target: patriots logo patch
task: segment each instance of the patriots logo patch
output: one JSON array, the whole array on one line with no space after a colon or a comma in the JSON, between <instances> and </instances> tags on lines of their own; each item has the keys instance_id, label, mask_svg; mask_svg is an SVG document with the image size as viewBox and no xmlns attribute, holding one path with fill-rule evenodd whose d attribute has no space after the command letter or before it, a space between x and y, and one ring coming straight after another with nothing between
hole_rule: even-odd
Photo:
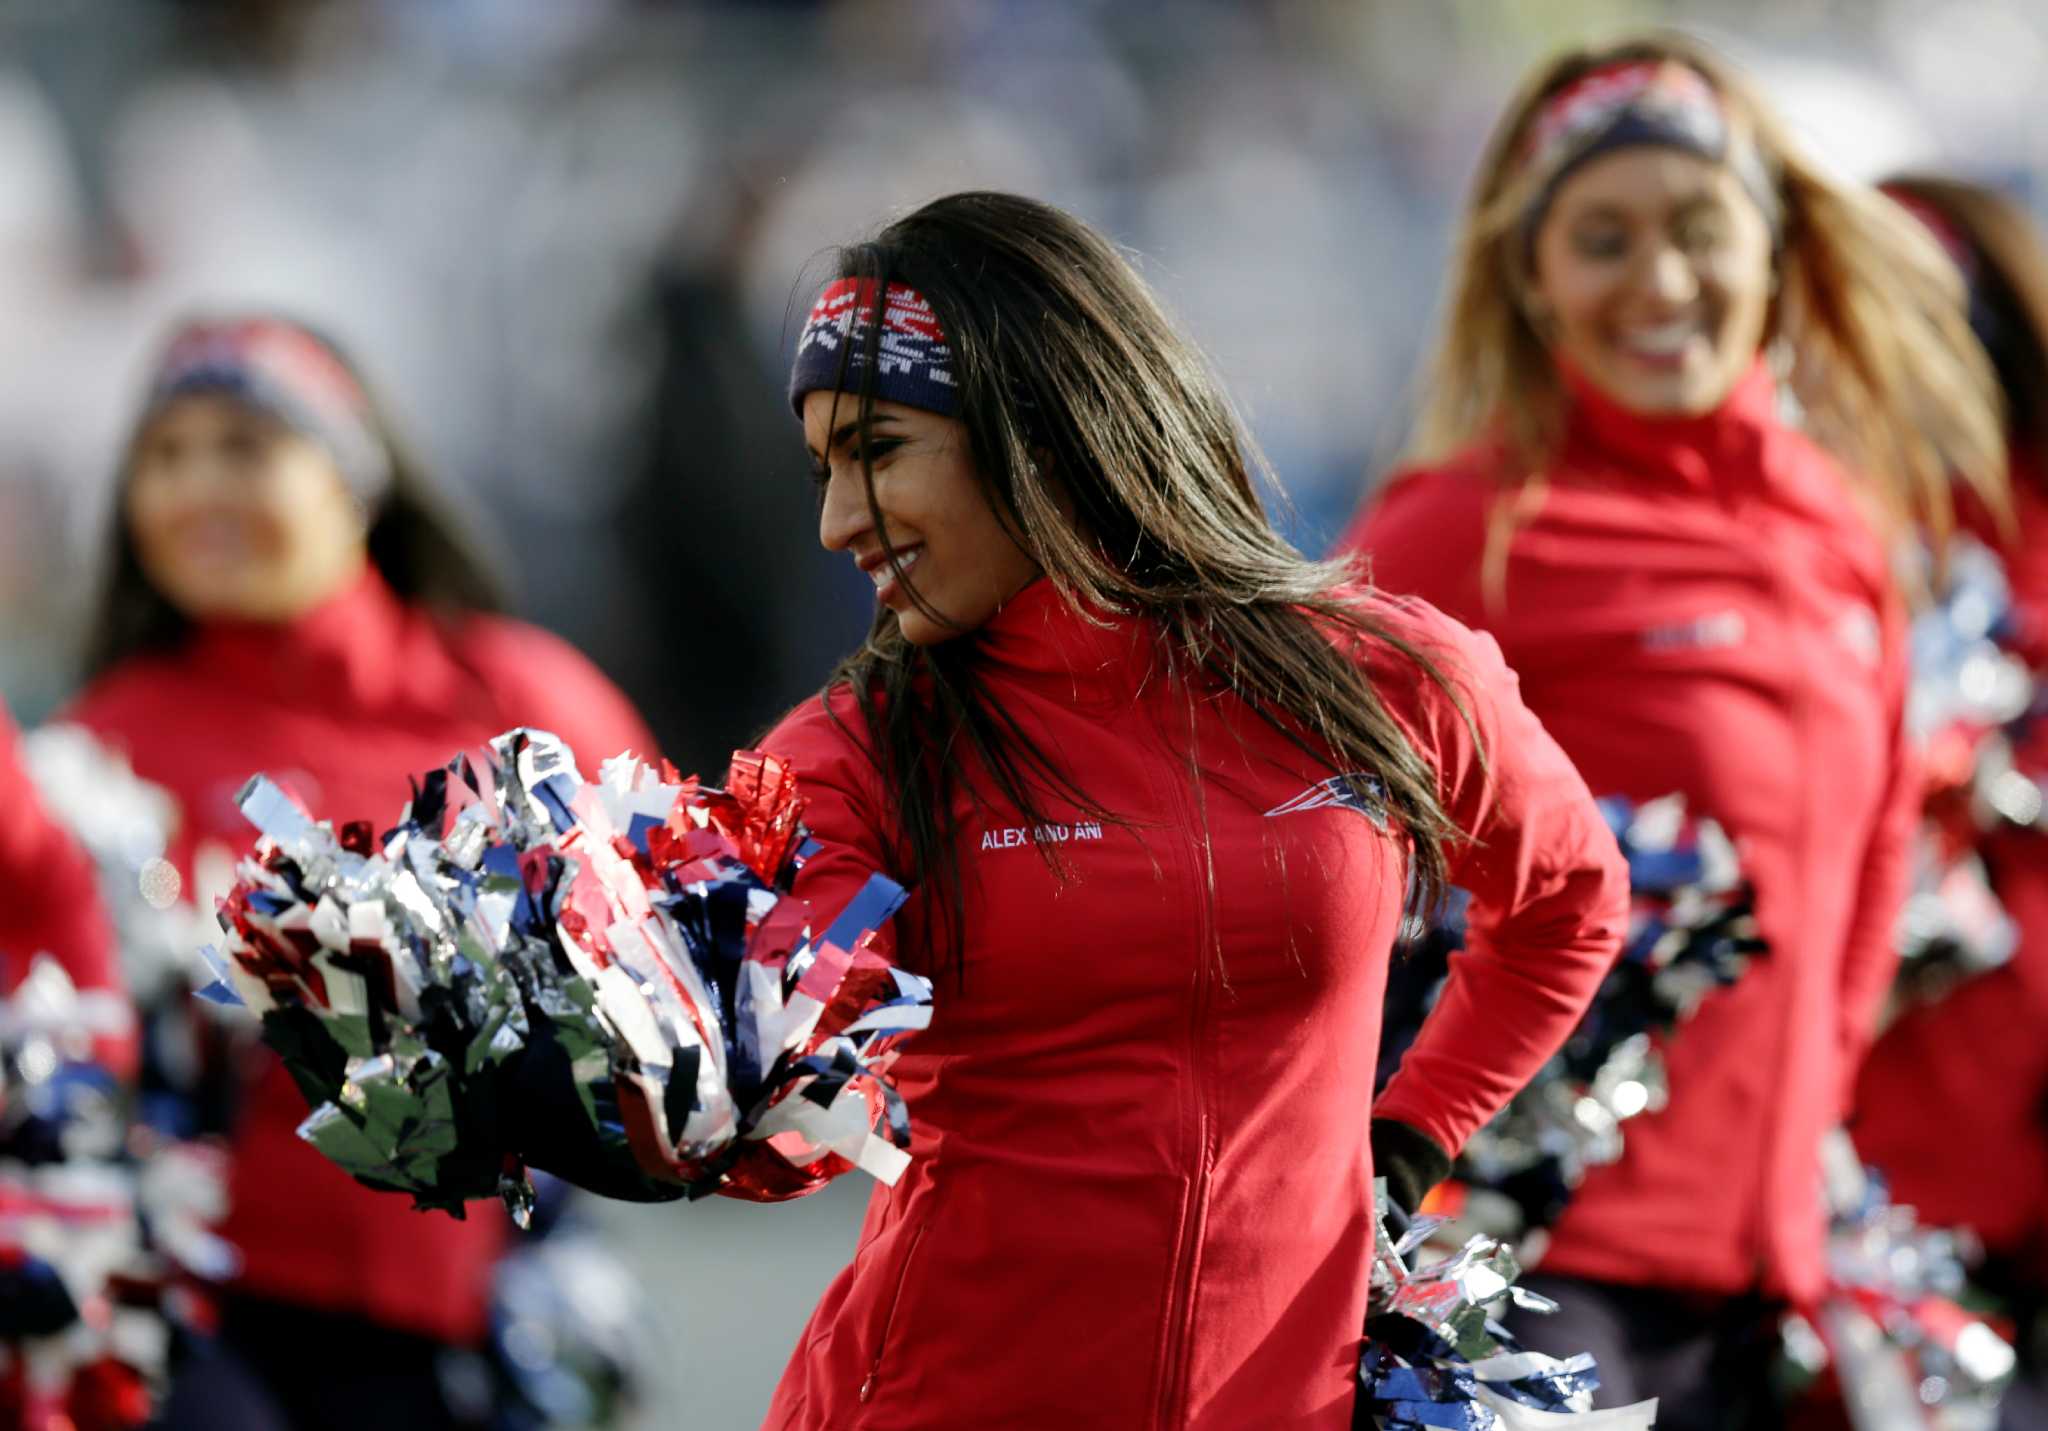
<instances>
[{"instance_id":1,"label":"patriots logo patch","mask_svg":"<svg viewBox=\"0 0 2048 1431\"><path fill-rule=\"evenodd\" d=\"M1267 818L1332 807L1347 808L1365 816L1382 829L1387 828L1384 788L1378 776L1362 773L1347 773L1333 776L1310 786L1300 794L1265 812Z\"/></svg>"}]
</instances>

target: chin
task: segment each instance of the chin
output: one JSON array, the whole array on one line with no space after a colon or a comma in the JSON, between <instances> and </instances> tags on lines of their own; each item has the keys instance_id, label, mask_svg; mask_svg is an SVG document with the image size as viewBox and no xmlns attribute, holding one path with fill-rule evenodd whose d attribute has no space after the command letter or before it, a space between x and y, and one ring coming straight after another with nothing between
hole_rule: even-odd
<instances>
[{"instance_id":1,"label":"chin","mask_svg":"<svg viewBox=\"0 0 2048 1431\"><path fill-rule=\"evenodd\" d=\"M995 613L991 611L977 613L962 619L957 623L935 620L913 606L908 607L898 612L898 626L905 640L912 645L922 647L934 646L970 634L981 627Z\"/></svg>"},{"instance_id":2,"label":"chin","mask_svg":"<svg viewBox=\"0 0 2048 1431\"><path fill-rule=\"evenodd\" d=\"M1726 399L1733 386L1714 376L1675 375L1665 380L1624 382L1609 390L1610 396L1632 411L1651 417L1697 417L1710 413Z\"/></svg>"},{"instance_id":3,"label":"chin","mask_svg":"<svg viewBox=\"0 0 2048 1431\"><path fill-rule=\"evenodd\" d=\"M272 584L251 589L240 588L195 593L190 600L178 600L173 602L193 619L271 623L290 619L292 603Z\"/></svg>"},{"instance_id":4,"label":"chin","mask_svg":"<svg viewBox=\"0 0 2048 1431\"><path fill-rule=\"evenodd\" d=\"M921 647L936 645L962 633L935 623L914 609L898 615L898 628L908 644Z\"/></svg>"},{"instance_id":5,"label":"chin","mask_svg":"<svg viewBox=\"0 0 2048 1431\"><path fill-rule=\"evenodd\" d=\"M164 590L164 594L181 613L194 620L235 619L244 615L247 602L241 591L222 590L198 584L186 584Z\"/></svg>"},{"instance_id":6,"label":"chin","mask_svg":"<svg viewBox=\"0 0 2048 1431\"><path fill-rule=\"evenodd\" d=\"M1718 407L1725 396L1725 392L1689 390L1668 396L1656 405L1654 411L1666 416L1685 418L1706 416Z\"/></svg>"},{"instance_id":7,"label":"chin","mask_svg":"<svg viewBox=\"0 0 2048 1431\"><path fill-rule=\"evenodd\" d=\"M1706 416L1717 409L1730 397L1734 384L1715 379L1689 384L1674 400L1674 411L1686 416Z\"/></svg>"}]
</instances>

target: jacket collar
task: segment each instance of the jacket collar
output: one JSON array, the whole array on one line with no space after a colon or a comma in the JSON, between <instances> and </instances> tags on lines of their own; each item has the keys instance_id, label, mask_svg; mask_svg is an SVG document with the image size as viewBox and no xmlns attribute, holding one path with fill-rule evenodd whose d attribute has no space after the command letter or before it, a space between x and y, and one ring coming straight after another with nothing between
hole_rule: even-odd
<instances>
[{"instance_id":1,"label":"jacket collar","mask_svg":"<svg viewBox=\"0 0 2048 1431\"><path fill-rule=\"evenodd\" d=\"M1142 617L1075 610L1050 579L1041 575L1021 589L982 627L966 639L974 643L974 660L987 669L1025 676L1050 677L1070 684L1074 697L1107 695L1136 690L1150 671L1157 647L1155 626Z\"/></svg>"},{"instance_id":2,"label":"jacket collar","mask_svg":"<svg viewBox=\"0 0 2048 1431\"><path fill-rule=\"evenodd\" d=\"M1895 598L1885 545L1836 462L1779 416L1777 382L1760 356L1717 409L1695 417L1655 418L1620 407L1580 375L1561 365L1573 405L1565 451L1565 469L1677 493L1719 505L1741 522L1751 508L1767 508L1832 532L1834 549L1852 564L1875 606L1888 612Z\"/></svg>"},{"instance_id":3,"label":"jacket collar","mask_svg":"<svg viewBox=\"0 0 2048 1431\"><path fill-rule=\"evenodd\" d=\"M1761 354L1718 408L1699 416L1653 417L1623 408L1567 363L1558 364L1572 406L1567 445L1578 467L1586 457L1604 457L1627 470L1631 478L1660 478L1700 492L1727 492L1732 485L1768 479L1768 440L1779 428L1776 382Z\"/></svg>"}]
</instances>

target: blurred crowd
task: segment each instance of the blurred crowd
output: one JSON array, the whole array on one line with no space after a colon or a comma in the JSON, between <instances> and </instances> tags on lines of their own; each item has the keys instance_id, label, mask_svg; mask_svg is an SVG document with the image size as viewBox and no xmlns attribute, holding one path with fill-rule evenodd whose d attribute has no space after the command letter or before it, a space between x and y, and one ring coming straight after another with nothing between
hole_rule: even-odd
<instances>
[{"instance_id":1,"label":"blurred crowd","mask_svg":"<svg viewBox=\"0 0 2048 1431\"><path fill-rule=\"evenodd\" d=\"M1521 63L1563 37L1602 24L1683 19L1733 50L1837 163L1860 173L1937 160L2026 190L2048 147L2028 91L2048 54L2048 12L2010 0L1754 3L1232 3L1119 6L1100 0L906 0L716 5L637 0L10 0L0 12L0 581L0 691L30 720L71 690L115 464L149 356L175 315L268 304L313 320L352 349L442 483L498 548L521 610L577 642L626 688L680 764L709 766L806 690L859 632L866 600L828 598L853 577L815 552L798 445L779 392L799 294L821 250L936 192L972 186L1017 188L1063 204L1119 236L1211 353L1285 485L1302 545L1326 543L1397 441L1445 258L1450 220L1485 129Z\"/></svg>"}]
</instances>

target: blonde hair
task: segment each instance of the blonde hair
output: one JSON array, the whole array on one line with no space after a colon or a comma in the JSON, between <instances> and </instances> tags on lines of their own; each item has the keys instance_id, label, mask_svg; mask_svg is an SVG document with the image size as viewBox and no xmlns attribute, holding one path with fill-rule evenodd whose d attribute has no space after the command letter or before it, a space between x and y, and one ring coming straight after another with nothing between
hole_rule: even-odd
<instances>
[{"instance_id":1,"label":"blonde hair","mask_svg":"<svg viewBox=\"0 0 2048 1431\"><path fill-rule=\"evenodd\" d=\"M1527 128L1548 98L1592 70L1631 60L1680 62L1701 74L1722 98L1735 139L1755 145L1782 199L1777 291L1764 341L1791 358L1784 377L1810 435L1844 464L1867 502L1894 532L1916 521L1940 538L1953 524L1952 478L1966 482L1997 512L2006 509L2004 423L1992 368L1970 331L1961 278L1920 225L1876 190L1835 180L1803 153L1751 84L1709 47L1679 32L1657 31L1561 53L1535 70L1510 102L1482 157L1460 234L1441 337L1428 369L1426 394L1403 463L1434 464L1484 438L1505 448L1504 481L1518 487L1541 475L1563 436L1567 399L1548 349L1524 308L1528 275L1524 223L1544 178L1521 163ZM1504 573L1505 539L1526 503L1504 504L1498 554L1489 540L1490 589Z\"/></svg>"}]
</instances>

